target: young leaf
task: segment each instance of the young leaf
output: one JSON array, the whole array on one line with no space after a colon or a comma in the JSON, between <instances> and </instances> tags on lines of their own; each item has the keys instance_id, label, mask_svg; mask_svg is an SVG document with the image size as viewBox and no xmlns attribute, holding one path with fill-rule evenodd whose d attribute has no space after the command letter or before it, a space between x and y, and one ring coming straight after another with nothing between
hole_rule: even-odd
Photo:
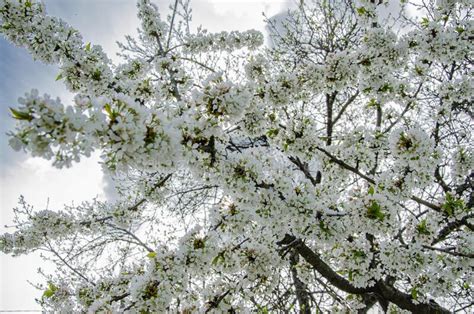
<instances>
[{"instance_id":1,"label":"young leaf","mask_svg":"<svg viewBox=\"0 0 474 314\"><path fill-rule=\"evenodd\" d=\"M419 234L425 235L429 235L431 233L428 228L426 219L424 219L417 225L416 229Z\"/></svg>"},{"instance_id":2,"label":"young leaf","mask_svg":"<svg viewBox=\"0 0 474 314\"><path fill-rule=\"evenodd\" d=\"M371 185L368 190L368 194L370 195L374 195L375 191L374 186Z\"/></svg>"},{"instance_id":3,"label":"young leaf","mask_svg":"<svg viewBox=\"0 0 474 314\"><path fill-rule=\"evenodd\" d=\"M370 204L367 208L367 217L370 219L378 219L379 221L383 221L385 217L385 215L382 210L380 205L374 200L372 200L371 199Z\"/></svg>"},{"instance_id":4,"label":"young leaf","mask_svg":"<svg viewBox=\"0 0 474 314\"><path fill-rule=\"evenodd\" d=\"M421 23L422 27L427 28L429 26L429 22L428 18L424 17L423 17L421 21Z\"/></svg>"},{"instance_id":5,"label":"young leaf","mask_svg":"<svg viewBox=\"0 0 474 314\"><path fill-rule=\"evenodd\" d=\"M356 9L358 14L361 16L365 15L367 13L367 9L366 11L365 7L360 7Z\"/></svg>"},{"instance_id":6,"label":"young leaf","mask_svg":"<svg viewBox=\"0 0 474 314\"><path fill-rule=\"evenodd\" d=\"M53 296L54 295L54 291L53 291L49 289L48 289L44 291L43 296L44 297L49 298Z\"/></svg>"},{"instance_id":7,"label":"young leaf","mask_svg":"<svg viewBox=\"0 0 474 314\"><path fill-rule=\"evenodd\" d=\"M112 117L113 113L111 107L109 103L107 103L104 105L104 109L109 116L110 117Z\"/></svg>"},{"instance_id":8,"label":"young leaf","mask_svg":"<svg viewBox=\"0 0 474 314\"><path fill-rule=\"evenodd\" d=\"M19 111L15 109L10 107L11 108L9 108L12 114L12 117L18 120L25 120L30 121L34 118L33 117L30 113L26 112Z\"/></svg>"},{"instance_id":9,"label":"young leaf","mask_svg":"<svg viewBox=\"0 0 474 314\"><path fill-rule=\"evenodd\" d=\"M215 266L216 265L220 263L225 261L224 255L221 253L220 253L214 257L211 263L211 265Z\"/></svg>"},{"instance_id":10,"label":"young leaf","mask_svg":"<svg viewBox=\"0 0 474 314\"><path fill-rule=\"evenodd\" d=\"M45 290L43 294L43 297L48 298L52 297L58 289L52 282L48 283L48 289Z\"/></svg>"}]
</instances>

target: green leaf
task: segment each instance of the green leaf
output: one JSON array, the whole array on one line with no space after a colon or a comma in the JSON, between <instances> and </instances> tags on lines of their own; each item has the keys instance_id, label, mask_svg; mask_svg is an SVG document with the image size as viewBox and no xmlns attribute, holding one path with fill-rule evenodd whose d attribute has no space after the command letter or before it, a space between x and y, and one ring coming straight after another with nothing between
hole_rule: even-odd
<instances>
[{"instance_id":1,"label":"green leaf","mask_svg":"<svg viewBox=\"0 0 474 314\"><path fill-rule=\"evenodd\" d=\"M422 27L427 28L429 25L429 19L425 17L423 17L420 24L421 24Z\"/></svg>"},{"instance_id":2,"label":"green leaf","mask_svg":"<svg viewBox=\"0 0 474 314\"><path fill-rule=\"evenodd\" d=\"M374 200L372 200L371 199L370 204L367 208L367 217L370 219L378 219L379 221L383 221L385 217L385 215L382 210L380 205Z\"/></svg>"},{"instance_id":3,"label":"green leaf","mask_svg":"<svg viewBox=\"0 0 474 314\"><path fill-rule=\"evenodd\" d=\"M109 116L110 118L113 114L111 107L109 103L107 103L104 105L104 109Z\"/></svg>"},{"instance_id":4,"label":"green leaf","mask_svg":"<svg viewBox=\"0 0 474 314\"><path fill-rule=\"evenodd\" d=\"M7 30L11 28L12 28L13 25L9 22L5 22L5 23L1 25L1 28L5 29L3 30Z\"/></svg>"},{"instance_id":5,"label":"green leaf","mask_svg":"<svg viewBox=\"0 0 474 314\"><path fill-rule=\"evenodd\" d=\"M367 103L368 108L376 108L381 105L377 102L377 100L373 98L371 98L368 103L368 105Z\"/></svg>"},{"instance_id":6,"label":"green leaf","mask_svg":"<svg viewBox=\"0 0 474 314\"><path fill-rule=\"evenodd\" d=\"M368 190L368 194L370 195L374 195L375 191L374 187L371 185Z\"/></svg>"},{"instance_id":7,"label":"green leaf","mask_svg":"<svg viewBox=\"0 0 474 314\"><path fill-rule=\"evenodd\" d=\"M222 262L222 264L225 260L225 258L223 254L224 253L219 253L218 255L214 257L211 263L211 265L215 266L216 265Z\"/></svg>"},{"instance_id":8,"label":"green leaf","mask_svg":"<svg viewBox=\"0 0 474 314\"><path fill-rule=\"evenodd\" d=\"M55 81L58 81L62 79L63 78L63 74L61 73L59 73L56 78Z\"/></svg>"},{"instance_id":9,"label":"green leaf","mask_svg":"<svg viewBox=\"0 0 474 314\"><path fill-rule=\"evenodd\" d=\"M200 249L204 249L205 247L205 239L201 238L195 238L193 242L193 248L196 250Z\"/></svg>"},{"instance_id":10,"label":"green leaf","mask_svg":"<svg viewBox=\"0 0 474 314\"><path fill-rule=\"evenodd\" d=\"M146 255L147 257L152 259L156 257L157 253L156 255L156 252L150 252Z\"/></svg>"},{"instance_id":11,"label":"green leaf","mask_svg":"<svg viewBox=\"0 0 474 314\"><path fill-rule=\"evenodd\" d=\"M13 118L19 120L25 120L30 121L34 118L33 117L30 113L26 112L19 111L15 109L10 107L9 109L10 109Z\"/></svg>"},{"instance_id":12,"label":"green leaf","mask_svg":"<svg viewBox=\"0 0 474 314\"><path fill-rule=\"evenodd\" d=\"M410 40L408 43L409 48L414 48L418 46L418 43L414 40Z\"/></svg>"},{"instance_id":13,"label":"green leaf","mask_svg":"<svg viewBox=\"0 0 474 314\"><path fill-rule=\"evenodd\" d=\"M370 66L371 64L371 60L367 58L362 60L359 62L359 63L364 66Z\"/></svg>"},{"instance_id":14,"label":"green leaf","mask_svg":"<svg viewBox=\"0 0 474 314\"><path fill-rule=\"evenodd\" d=\"M461 199L456 199L452 194L448 193L446 193L445 199L445 203L441 206L445 214L450 217L454 215L457 211L463 211L465 207L464 201Z\"/></svg>"},{"instance_id":15,"label":"green leaf","mask_svg":"<svg viewBox=\"0 0 474 314\"><path fill-rule=\"evenodd\" d=\"M354 257L359 258L365 258L366 256L365 252L364 252L361 250L357 250L355 251L354 252Z\"/></svg>"},{"instance_id":16,"label":"green leaf","mask_svg":"<svg viewBox=\"0 0 474 314\"><path fill-rule=\"evenodd\" d=\"M425 260L423 256L424 255L422 255L419 253L415 253L414 258L417 264L421 265L423 264Z\"/></svg>"},{"instance_id":17,"label":"green leaf","mask_svg":"<svg viewBox=\"0 0 474 314\"><path fill-rule=\"evenodd\" d=\"M273 128L274 129L270 129L267 131L267 135L269 138L273 138L277 136L279 132L279 129Z\"/></svg>"},{"instance_id":18,"label":"green leaf","mask_svg":"<svg viewBox=\"0 0 474 314\"><path fill-rule=\"evenodd\" d=\"M91 77L93 80L98 81L101 79L101 74L102 74L100 70L101 69L97 69L92 73Z\"/></svg>"},{"instance_id":19,"label":"green leaf","mask_svg":"<svg viewBox=\"0 0 474 314\"><path fill-rule=\"evenodd\" d=\"M32 7L32 4L30 0L26 0L25 5L25 7L30 8Z\"/></svg>"},{"instance_id":20,"label":"green leaf","mask_svg":"<svg viewBox=\"0 0 474 314\"><path fill-rule=\"evenodd\" d=\"M91 48L91 44L92 43L88 42L85 47L85 51L88 51L89 52Z\"/></svg>"},{"instance_id":21,"label":"green leaf","mask_svg":"<svg viewBox=\"0 0 474 314\"><path fill-rule=\"evenodd\" d=\"M360 7L356 9L358 14L361 16L365 15L367 13L367 9L366 11L365 7Z\"/></svg>"},{"instance_id":22,"label":"green leaf","mask_svg":"<svg viewBox=\"0 0 474 314\"><path fill-rule=\"evenodd\" d=\"M413 287L411 290L411 295L414 300L417 300L418 296L418 292L416 288L417 287Z\"/></svg>"},{"instance_id":23,"label":"green leaf","mask_svg":"<svg viewBox=\"0 0 474 314\"><path fill-rule=\"evenodd\" d=\"M260 314L267 314L269 313L267 307L265 306L261 307L260 305L257 313Z\"/></svg>"},{"instance_id":24,"label":"green leaf","mask_svg":"<svg viewBox=\"0 0 474 314\"><path fill-rule=\"evenodd\" d=\"M385 84L381 86L378 90L378 91L383 92L393 92L393 88L390 84L386 83Z\"/></svg>"},{"instance_id":25,"label":"green leaf","mask_svg":"<svg viewBox=\"0 0 474 314\"><path fill-rule=\"evenodd\" d=\"M424 72L423 68L419 67L420 66L415 66L415 70L416 74L421 76L421 74L422 76Z\"/></svg>"},{"instance_id":26,"label":"green leaf","mask_svg":"<svg viewBox=\"0 0 474 314\"><path fill-rule=\"evenodd\" d=\"M428 228L426 219L424 219L417 225L416 229L419 234L428 235L431 233Z\"/></svg>"},{"instance_id":27,"label":"green leaf","mask_svg":"<svg viewBox=\"0 0 474 314\"><path fill-rule=\"evenodd\" d=\"M58 289L52 282L48 283L48 289L45 290L43 294L43 297L48 298L52 297Z\"/></svg>"}]
</instances>

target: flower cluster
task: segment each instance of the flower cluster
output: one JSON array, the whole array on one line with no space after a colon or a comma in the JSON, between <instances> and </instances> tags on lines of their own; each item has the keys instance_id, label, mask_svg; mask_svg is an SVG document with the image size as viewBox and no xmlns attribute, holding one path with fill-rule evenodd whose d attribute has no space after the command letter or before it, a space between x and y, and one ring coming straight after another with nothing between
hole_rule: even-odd
<instances>
[{"instance_id":1,"label":"flower cluster","mask_svg":"<svg viewBox=\"0 0 474 314\"><path fill-rule=\"evenodd\" d=\"M10 144L16 151L22 149L30 151L33 156L41 156L47 159L54 158L54 165L60 167L65 166L70 167L73 160L78 162L81 155L89 156L93 150L93 140L88 136L90 125L86 124L87 118L85 114L73 107L64 107L59 99L51 99L49 95L39 96L37 90L32 90L31 93L27 93L24 98L18 99L21 106L16 109L11 109L12 115L18 122L18 127L15 133L11 133Z\"/></svg>"},{"instance_id":2,"label":"flower cluster","mask_svg":"<svg viewBox=\"0 0 474 314\"><path fill-rule=\"evenodd\" d=\"M256 49L263 44L263 35L259 32L255 30L248 30L250 31L240 32L236 31L228 32L223 31L219 33L210 34L204 31L194 36L192 36L187 39L185 44L186 50L192 53L223 51L231 51L241 49L245 47L252 50Z\"/></svg>"}]
</instances>

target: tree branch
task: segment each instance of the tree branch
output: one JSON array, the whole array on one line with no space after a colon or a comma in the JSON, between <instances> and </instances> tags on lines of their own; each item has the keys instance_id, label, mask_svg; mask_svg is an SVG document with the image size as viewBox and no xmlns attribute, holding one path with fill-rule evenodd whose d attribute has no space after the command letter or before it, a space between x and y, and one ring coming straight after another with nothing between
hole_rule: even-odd
<instances>
[{"instance_id":1,"label":"tree branch","mask_svg":"<svg viewBox=\"0 0 474 314\"><path fill-rule=\"evenodd\" d=\"M293 236L287 234L283 240L276 244L282 245L286 245L291 244L297 252L327 280L333 285L339 289L348 293L357 294L362 294L367 292L371 292L371 288L359 288L354 286L347 280L343 277L338 274L327 264L321 259L319 255L314 252L302 241Z\"/></svg>"},{"instance_id":2,"label":"tree branch","mask_svg":"<svg viewBox=\"0 0 474 314\"><path fill-rule=\"evenodd\" d=\"M298 274L296 267L298 263L298 253L294 250L290 255L290 268L291 272L296 295L300 309L300 314L311 314L310 307L310 300L306 285L299 279Z\"/></svg>"},{"instance_id":3,"label":"tree branch","mask_svg":"<svg viewBox=\"0 0 474 314\"><path fill-rule=\"evenodd\" d=\"M283 240L278 242L279 245L292 244L295 250L320 274L333 285L339 289L347 293L362 295L366 295L374 292L383 301L388 301L393 303L403 309L409 310L415 313L427 314L430 313L450 313L449 311L433 301L429 301L429 303L420 303L416 304L411 296L398 290L389 284L381 280L376 283L375 286L363 288L353 286L348 280L338 274L327 264L320 258L320 256L311 249L302 241L293 236L286 234Z\"/></svg>"},{"instance_id":4,"label":"tree branch","mask_svg":"<svg viewBox=\"0 0 474 314\"><path fill-rule=\"evenodd\" d=\"M372 184L376 184L375 180L359 171L358 169L349 165L328 152L328 151L322 148L318 147L316 147L316 149L322 152L334 162L343 168L350 171L355 174L356 174L367 181L368 182ZM433 204L416 196L412 195L410 199L418 203L434 210L438 212L441 212L441 207L438 205Z\"/></svg>"}]
</instances>

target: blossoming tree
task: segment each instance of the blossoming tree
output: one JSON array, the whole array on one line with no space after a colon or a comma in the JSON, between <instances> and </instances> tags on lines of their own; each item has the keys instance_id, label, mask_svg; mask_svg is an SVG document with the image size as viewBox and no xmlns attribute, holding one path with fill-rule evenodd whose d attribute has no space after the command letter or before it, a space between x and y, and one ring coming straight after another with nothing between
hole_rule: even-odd
<instances>
[{"instance_id":1,"label":"blossoming tree","mask_svg":"<svg viewBox=\"0 0 474 314\"><path fill-rule=\"evenodd\" d=\"M0 251L19 256L39 249L58 266L56 274L47 274L40 302L45 310L87 311L204 312L269 312L366 311L375 307L396 312L439 313L468 310L473 304L474 239L472 126L474 26L470 1L400 2L400 13L380 19L386 1L323 1L300 5L280 27L269 21L275 47L262 48L263 36L258 31L209 33L202 29L190 32L191 9L187 0L175 0L166 19L161 17L156 6L148 0L138 0L139 38L127 37L121 46L123 64L112 64L99 46L83 42L81 35L64 21L47 15L43 4L33 0L0 0L0 33L14 44L25 48L37 59L60 66L59 79L76 95L72 105L33 90L25 95L11 111L18 124L9 135L11 147L51 160L56 167L69 167L94 151L100 151L103 168L115 175L120 199L114 202L93 201L56 210L36 210L21 199L16 212L16 231L0 236Z\"/></svg>"}]
</instances>

